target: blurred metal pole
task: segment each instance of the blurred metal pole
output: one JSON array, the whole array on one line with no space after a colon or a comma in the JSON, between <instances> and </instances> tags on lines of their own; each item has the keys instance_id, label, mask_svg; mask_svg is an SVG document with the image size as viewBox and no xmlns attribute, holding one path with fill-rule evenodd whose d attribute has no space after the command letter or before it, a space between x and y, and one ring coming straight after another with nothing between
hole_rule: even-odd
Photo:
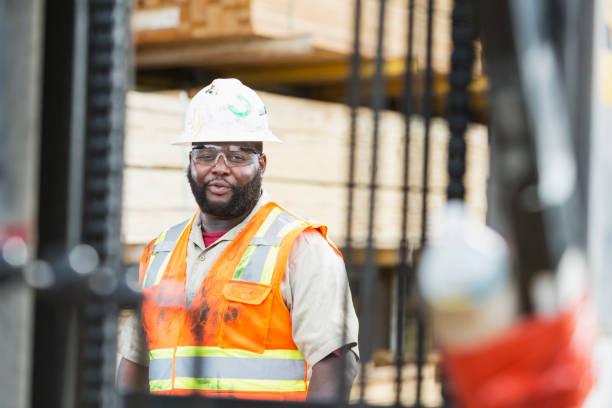
<instances>
[{"instance_id":1,"label":"blurred metal pole","mask_svg":"<svg viewBox=\"0 0 612 408\"><path fill-rule=\"evenodd\" d=\"M348 104L350 108L349 160L347 191L347 203L346 236L344 255L345 263L349 282L354 273L353 256L353 221L355 186L355 165L357 130L358 111L360 95L360 84L361 76L360 72L361 62L360 46L361 40L360 36L361 28L361 0L354 0L353 52L350 59L351 69L351 74L348 84ZM338 373L340 380L338 400L342 407L346 405L345 396L351 385L347 383L344 373L347 368L347 356L345 352L342 356L342 364L338 367L342 371ZM343 320L346 320L348 309L348 301L345 296L343 303ZM345 324L343 327L343 344L347 344L347 328Z\"/></svg>"},{"instance_id":2,"label":"blurred metal pole","mask_svg":"<svg viewBox=\"0 0 612 408\"><path fill-rule=\"evenodd\" d=\"M84 374L79 381L79 407L108 408L116 406L114 387L116 366L116 344L119 308L117 295L120 277L122 247L120 234L123 173L123 156L125 121L125 100L129 82L130 27L129 20L131 0L89 0L89 25L87 79L87 96L84 179L85 187L83 195L82 228L83 242L94 247L100 258L100 267L94 272L88 288L91 292L85 301L80 316L80 337L82 342L79 371Z\"/></svg>"},{"instance_id":3,"label":"blurred metal pole","mask_svg":"<svg viewBox=\"0 0 612 408\"><path fill-rule=\"evenodd\" d=\"M474 60L474 46L473 42L475 37L474 14L471 0L455 0L452 17L452 33L453 49L451 57L451 68L450 79L451 87L448 105L448 122L451 134L448 149L448 163L449 183L447 187L447 200L456 199L463 200L465 193L464 178L466 167L466 150L465 133L467 129L469 120L468 87L472 77L472 71Z\"/></svg>"},{"instance_id":4,"label":"blurred metal pole","mask_svg":"<svg viewBox=\"0 0 612 408\"><path fill-rule=\"evenodd\" d=\"M67 252L81 242L80 226L83 164L84 115L85 91L83 80L87 67L87 0L71 0L60 2L49 2L44 14L45 19L41 106L41 152L37 159L40 164L38 195L39 207L37 224L39 243L37 250L38 257L51 267L53 278L46 287L37 286L38 289L54 289L50 292L38 291L36 298L36 310L34 343L33 382L32 407L55 406L69 408L75 406L76 385L79 377L77 366L79 343L77 313L77 291L74 286L81 276L68 267Z\"/></svg>"},{"instance_id":5,"label":"blurred metal pole","mask_svg":"<svg viewBox=\"0 0 612 408\"><path fill-rule=\"evenodd\" d=\"M39 108L40 73L43 3L35 0L0 1L0 253L0 348L5 351L0 364L0 392L2 406L24 408L30 405L33 293L16 275L2 277L3 272L17 272L29 256L34 252L35 238L32 229L36 222L39 125L40 121Z\"/></svg>"},{"instance_id":6,"label":"blurred metal pole","mask_svg":"<svg viewBox=\"0 0 612 408\"><path fill-rule=\"evenodd\" d=\"M612 262L612 215L610 209L612 202L612 189L610 188L612 176L612 143L610 137L612 130L612 0L594 0L595 4L592 24L593 30L591 34L593 41L592 81L588 88L592 93L590 101L591 111L591 126L590 135L591 139L589 163L588 208L588 256L592 274L592 283L598 304L600 321L607 336L612 335L612 317L610 313L612 280L611 268Z\"/></svg>"},{"instance_id":7,"label":"blurred metal pole","mask_svg":"<svg viewBox=\"0 0 612 408\"><path fill-rule=\"evenodd\" d=\"M432 66L433 26L434 0L429 0L427 10L426 64L425 79L425 89L423 100L424 134L423 163L422 194L420 248L424 248L427 238L428 189L429 165L429 144L432 110L432 94L433 70ZM422 395L423 367L425 363L425 335L426 325L424 313L420 299L417 299L417 304L415 312L417 327L416 362L417 367L416 380L416 396L415 407L422 407Z\"/></svg>"},{"instance_id":8,"label":"blurred metal pole","mask_svg":"<svg viewBox=\"0 0 612 408\"><path fill-rule=\"evenodd\" d=\"M487 69L490 77L491 111L490 134L491 165L488 195L488 222L491 227L505 236L515 249L516 257L515 275L519 284L522 314L533 312L533 304L530 295L530 279L539 271L550 270L554 262L551 256L551 239L546 230L544 213L538 199L538 168L534 131L529 122L528 104L521 79L519 52L512 23L511 14L513 2L509 0L494 2L483 0L475 0ZM543 32L548 27L542 27Z\"/></svg>"},{"instance_id":9,"label":"blurred metal pole","mask_svg":"<svg viewBox=\"0 0 612 408\"><path fill-rule=\"evenodd\" d=\"M378 271L375 258L374 235L375 211L377 184L378 151L379 147L379 131L380 111L384 108L385 96L385 89L383 68L384 62L384 42L385 12L386 0L380 0L378 12L377 43L375 70L372 87L373 132L372 136L371 167L369 190L369 207L365 266L360 283L359 310L360 316L360 331L362 335L360 339L361 346L360 395L360 402L364 403L366 380L366 362L372 358L373 338L372 327L373 313L372 309L376 303L374 298L375 294L374 288Z\"/></svg>"},{"instance_id":10,"label":"blurred metal pole","mask_svg":"<svg viewBox=\"0 0 612 408\"><path fill-rule=\"evenodd\" d=\"M397 279L397 305L395 350L396 356L396 394L395 403L398 407L402 406L401 397L403 382L402 373L403 369L405 348L406 304L406 294L413 287L414 279L409 279L410 271L408 257L408 228L409 180L411 128L412 104L412 81L414 16L415 0L408 0L407 43L407 51L405 59L405 67L403 89L403 110L405 125L403 161L402 199L401 234L399 256L400 256Z\"/></svg>"}]
</instances>

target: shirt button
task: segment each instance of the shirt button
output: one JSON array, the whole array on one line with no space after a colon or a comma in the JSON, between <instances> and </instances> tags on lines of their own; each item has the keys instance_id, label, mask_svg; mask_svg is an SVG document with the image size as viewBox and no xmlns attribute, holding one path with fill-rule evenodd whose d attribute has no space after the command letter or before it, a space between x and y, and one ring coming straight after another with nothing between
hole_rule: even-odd
<instances>
[{"instance_id":1,"label":"shirt button","mask_svg":"<svg viewBox=\"0 0 612 408\"><path fill-rule=\"evenodd\" d=\"M204 254L201 254L201 256L200 254L198 258L201 262L202 261L205 259L205 255Z\"/></svg>"}]
</instances>

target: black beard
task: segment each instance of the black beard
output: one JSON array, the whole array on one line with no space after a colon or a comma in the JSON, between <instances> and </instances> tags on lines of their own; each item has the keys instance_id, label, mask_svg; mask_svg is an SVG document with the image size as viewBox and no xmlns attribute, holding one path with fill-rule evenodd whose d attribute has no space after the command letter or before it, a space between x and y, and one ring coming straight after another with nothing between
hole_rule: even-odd
<instances>
[{"instance_id":1,"label":"black beard","mask_svg":"<svg viewBox=\"0 0 612 408\"><path fill-rule=\"evenodd\" d=\"M243 186L235 186L230 184L232 194L229 202L225 205L212 203L207 199L206 190L208 184L219 179L212 179L200 187L193 179L189 167L187 170L187 177L194 197L202 212L211 215L222 218L234 218L243 215L247 215L254 207L260 197L262 180L261 170L259 168L253 179Z\"/></svg>"}]
</instances>

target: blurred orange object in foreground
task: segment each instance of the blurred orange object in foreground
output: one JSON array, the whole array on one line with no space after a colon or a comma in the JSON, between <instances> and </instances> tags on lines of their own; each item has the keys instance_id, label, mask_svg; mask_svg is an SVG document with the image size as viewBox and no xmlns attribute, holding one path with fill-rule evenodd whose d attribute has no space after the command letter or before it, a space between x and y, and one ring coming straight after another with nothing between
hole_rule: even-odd
<instances>
[{"instance_id":1,"label":"blurred orange object in foreground","mask_svg":"<svg viewBox=\"0 0 612 408\"><path fill-rule=\"evenodd\" d=\"M496 339L479 347L466 350L445 350L444 355L445 368L459 406L463 408L521 408L534 407L543 408L580 407L594 385L592 355L596 333L596 326L593 308L586 297L575 306L552 318L533 317L519 323Z\"/></svg>"}]
</instances>

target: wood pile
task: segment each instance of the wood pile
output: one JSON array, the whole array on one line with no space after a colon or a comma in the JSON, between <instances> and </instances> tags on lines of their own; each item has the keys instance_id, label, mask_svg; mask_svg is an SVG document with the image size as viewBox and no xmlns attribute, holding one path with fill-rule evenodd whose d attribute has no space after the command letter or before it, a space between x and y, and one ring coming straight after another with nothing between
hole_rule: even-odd
<instances>
[{"instance_id":1,"label":"wood pile","mask_svg":"<svg viewBox=\"0 0 612 408\"><path fill-rule=\"evenodd\" d=\"M298 214L321 221L329 226L331 238L341 246L345 243L350 119L349 110L346 105L308 100L260 92L268 110L271 128L285 143L265 147L269 163L264 178L264 188L277 201ZM128 99L122 238L125 245L125 262L137 262L144 244L166 228L190 216L196 207L186 179L187 149L170 145L173 138L181 132L183 116L188 96L182 92L145 93L129 92ZM400 114L386 111L381 114L377 182L375 225L375 244L378 249L397 251L401 227L404 121ZM365 246L369 201L369 183L371 164L372 112L363 108L359 113L356 155L356 181L353 226L356 247ZM468 202L482 219L486 210L485 190L488 173L487 129L480 125L471 125L467 134L468 160L465 180ZM410 125L410 154L409 165L410 183L408 236L412 247L418 247L420 232L424 127L422 118L414 116ZM432 211L444 202L447 179L447 146L449 135L447 121L437 118L431 122L430 137L428 211Z\"/></svg>"},{"instance_id":2,"label":"wood pile","mask_svg":"<svg viewBox=\"0 0 612 408\"><path fill-rule=\"evenodd\" d=\"M371 363L366 365L366 377L364 398L367 403L380 406L390 406L395 404L397 371L395 365L377 366ZM421 402L424 407L438 407L442 405L441 388L440 382L436 378L436 364L428 361L423 367L422 375ZM400 392L400 399L402 406L411 407L416 403L416 364L405 364L402 368L402 386ZM350 402L355 403L359 401L360 393L360 379L358 375L353 385L350 396Z\"/></svg>"},{"instance_id":3,"label":"wood pile","mask_svg":"<svg viewBox=\"0 0 612 408\"><path fill-rule=\"evenodd\" d=\"M137 46L136 61L139 67L188 66L226 66L230 64L249 64L306 63L344 61L353 51L354 0L137 0L134 8L132 28ZM389 59L402 58L406 53L408 8L406 0L388 0L385 14L385 57ZM436 72L447 73L449 69L451 40L450 23L452 0L435 0L433 20L433 67ZM374 58L376 51L379 0L362 0L361 53L364 58ZM415 0L414 43L415 69L422 70L425 66L426 50L427 0Z\"/></svg>"}]
</instances>

